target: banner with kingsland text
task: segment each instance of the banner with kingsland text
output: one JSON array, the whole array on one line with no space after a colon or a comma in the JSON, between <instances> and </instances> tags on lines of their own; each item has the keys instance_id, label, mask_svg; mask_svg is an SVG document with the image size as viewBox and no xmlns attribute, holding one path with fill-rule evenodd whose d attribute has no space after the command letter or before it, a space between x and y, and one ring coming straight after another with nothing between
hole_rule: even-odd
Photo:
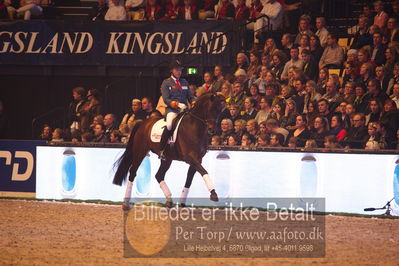
<instances>
[{"instance_id":1,"label":"banner with kingsland text","mask_svg":"<svg viewBox=\"0 0 399 266\"><path fill-rule=\"evenodd\" d=\"M135 22L109 22L105 21L99 22L85 21L75 22L53 21L9 21L0 23L0 63L18 65L87 65L156 66L167 65L173 57L180 59L186 65L229 65L240 27L229 21L193 21L189 22L181 21Z\"/></svg>"}]
</instances>

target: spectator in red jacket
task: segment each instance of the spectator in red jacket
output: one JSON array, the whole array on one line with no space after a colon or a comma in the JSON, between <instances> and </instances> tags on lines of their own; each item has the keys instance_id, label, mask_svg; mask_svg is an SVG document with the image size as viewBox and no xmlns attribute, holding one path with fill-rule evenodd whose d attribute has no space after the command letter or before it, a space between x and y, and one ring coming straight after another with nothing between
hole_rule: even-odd
<instances>
[{"instance_id":1,"label":"spectator in red jacket","mask_svg":"<svg viewBox=\"0 0 399 266\"><path fill-rule=\"evenodd\" d=\"M148 0L147 3L145 11L145 14L146 20L158 20L163 17L165 12L163 8L159 5L157 0Z\"/></svg>"},{"instance_id":2,"label":"spectator in red jacket","mask_svg":"<svg viewBox=\"0 0 399 266\"><path fill-rule=\"evenodd\" d=\"M184 0L184 4L181 8L180 6L181 12L178 14L180 15L180 19L187 20L193 20L198 19L198 9L196 5L194 4L193 4L192 0Z\"/></svg>"},{"instance_id":3,"label":"spectator in red jacket","mask_svg":"<svg viewBox=\"0 0 399 266\"><path fill-rule=\"evenodd\" d=\"M237 3L237 5L235 9L235 19L238 20L248 19L249 17L250 12L248 7L246 6L245 1L246 0L238 0Z\"/></svg>"}]
</instances>

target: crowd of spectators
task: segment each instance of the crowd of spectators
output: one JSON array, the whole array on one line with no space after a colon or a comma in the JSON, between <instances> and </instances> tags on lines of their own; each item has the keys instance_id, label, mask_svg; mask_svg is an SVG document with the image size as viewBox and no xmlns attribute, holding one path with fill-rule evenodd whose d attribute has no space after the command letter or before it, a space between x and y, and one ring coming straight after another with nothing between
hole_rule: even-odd
<instances>
[{"instance_id":1,"label":"crowd of spectators","mask_svg":"<svg viewBox=\"0 0 399 266\"><path fill-rule=\"evenodd\" d=\"M131 13L132 19L173 19L220 18L224 16L234 18L241 14L245 20L250 16L257 17L273 10L278 10L278 16L272 18L273 28L278 29L283 26L286 30L281 39L267 38L264 42L255 36L253 50L237 53L234 68L227 71L218 66L203 74L203 84L194 84L190 86L196 96L208 91L224 95L226 99L225 105L218 119L216 127L210 130L210 144L216 145L275 147L301 147L379 149L396 149L399 121L397 109L399 105L399 62L398 58L399 44L399 1L392 2L392 14L385 13L382 1L375 1L372 6L365 5L356 26L348 29L351 41L343 45L339 43L339 38L333 32L329 32L324 17L299 16L295 32L289 33L286 23L287 19L279 19L280 13L288 13L300 6L282 4L278 1L250 1L251 6L246 6L245 1L236 1L236 7L229 1L201 1L185 0L183 5L179 6L179 1L164 1L163 6L157 0L149 0L138 7L129 6L133 1L126 0L123 9L128 12L138 12L142 15ZM85 93L74 88L74 101L71 105L71 137L76 140L111 141L111 134L114 141L125 141L136 120L148 118L154 110L149 99L133 99L131 112L123 116L120 124L115 124L115 116L110 113L101 118L101 101L95 97L90 98L96 91L88 91L89 100L82 100ZM104 2L110 12L112 6L118 6L119 1ZM280 7L266 8L266 5L280 5ZM255 24L251 26L255 29L264 26ZM62 139L62 134L56 134L55 139ZM74 137L74 132L80 132L80 137ZM191 10L190 16L184 10Z\"/></svg>"}]
</instances>

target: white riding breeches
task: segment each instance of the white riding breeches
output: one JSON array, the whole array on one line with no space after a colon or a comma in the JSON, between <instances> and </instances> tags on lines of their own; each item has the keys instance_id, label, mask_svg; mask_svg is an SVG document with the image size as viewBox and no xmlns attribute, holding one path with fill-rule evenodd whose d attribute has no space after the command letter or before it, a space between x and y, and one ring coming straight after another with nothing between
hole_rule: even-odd
<instances>
[{"instance_id":1,"label":"white riding breeches","mask_svg":"<svg viewBox=\"0 0 399 266\"><path fill-rule=\"evenodd\" d=\"M171 130L172 126L172 123L174 119L177 115L177 113L173 112L169 112L168 114L167 112L166 119L166 126L168 130Z\"/></svg>"}]
</instances>

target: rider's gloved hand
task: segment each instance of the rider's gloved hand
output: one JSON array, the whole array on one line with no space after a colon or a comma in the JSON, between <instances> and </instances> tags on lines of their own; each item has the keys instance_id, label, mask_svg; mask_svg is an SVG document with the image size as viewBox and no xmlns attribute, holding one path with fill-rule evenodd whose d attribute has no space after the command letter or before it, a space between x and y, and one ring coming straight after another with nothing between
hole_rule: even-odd
<instances>
[{"instance_id":1,"label":"rider's gloved hand","mask_svg":"<svg viewBox=\"0 0 399 266\"><path fill-rule=\"evenodd\" d=\"M181 103L179 103L178 106L181 110L183 110L187 108L187 106L185 104Z\"/></svg>"},{"instance_id":2,"label":"rider's gloved hand","mask_svg":"<svg viewBox=\"0 0 399 266\"><path fill-rule=\"evenodd\" d=\"M177 108L180 103L176 101L172 101L170 104L171 107L173 108Z\"/></svg>"}]
</instances>

